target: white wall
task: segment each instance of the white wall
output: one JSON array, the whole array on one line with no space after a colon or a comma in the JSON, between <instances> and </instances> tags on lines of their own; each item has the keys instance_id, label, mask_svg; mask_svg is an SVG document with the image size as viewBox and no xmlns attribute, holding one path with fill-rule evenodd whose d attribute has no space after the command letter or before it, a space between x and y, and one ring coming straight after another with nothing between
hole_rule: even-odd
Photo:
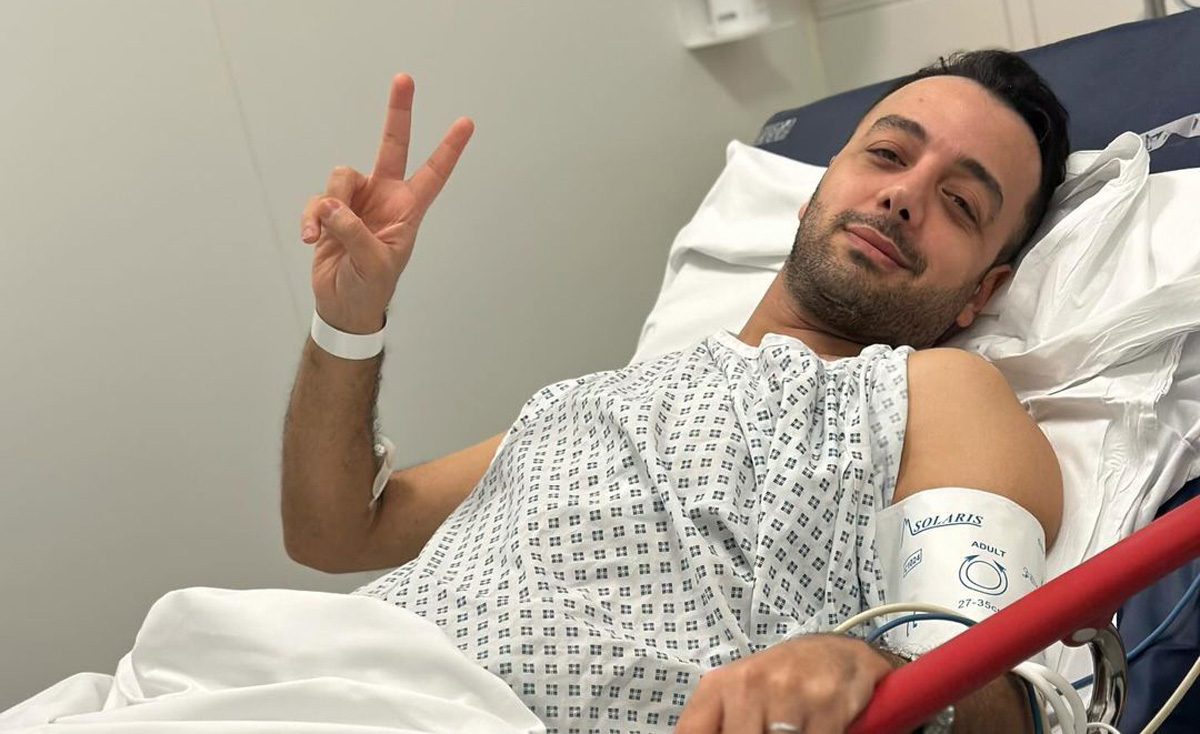
<instances>
[{"instance_id":1,"label":"white wall","mask_svg":"<svg viewBox=\"0 0 1200 734\"><path fill-rule=\"evenodd\" d=\"M297 236L299 209L337 163L368 169L374 158L391 74L407 70L417 81L413 160L426 154L455 115L473 115L478 130L449 186L432 210L392 309L381 413L406 465L442 454L505 428L527 396L547 382L625 363L661 280L668 245L716 176L729 138L751 139L771 112L818 98L825 89L808 3L780 2L776 11L800 21L789 29L723 47L689 53L677 38L674 3L639 0L440 0L436 2L277 0L10 0L0 5L0 340L0 390L0 710L77 671L111 672L153 600L170 589L195 585L349 590L371 576L330 577L299 568L283 554L277 509L280 425L311 308L308 247Z\"/></svg>"},{"instance_id":2,"label":"white wall","mask_svg":"<svg viewBox=\"0 0 1200 734\"><path fill-rule=\"evenodd\" d=\"M989 47L1022 50L1147 17L1145 0L816 0L817 30L830 94L902 75L936 60L938 56L955 51ZM1170 13L1186 10L1175 0L1166 0Z\"/></svg>"}]
</instances>

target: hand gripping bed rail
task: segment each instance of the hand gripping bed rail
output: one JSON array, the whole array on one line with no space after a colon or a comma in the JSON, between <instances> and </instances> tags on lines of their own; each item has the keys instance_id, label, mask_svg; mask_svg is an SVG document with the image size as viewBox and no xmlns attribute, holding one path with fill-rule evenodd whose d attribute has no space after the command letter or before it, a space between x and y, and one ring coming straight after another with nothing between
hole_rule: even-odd
<instances>
[{"instance_id":1,"label":"hand gripping bed rail","mask_svg":"<svg viewBox=\"0 0 1200 734\"><path fill-rule=\"evenodd\" d=\"M906 732L1057 640L1075 646L1091 641L1098 631L1105 629L1123 601L1175 569L1200 556L1200 498L1195 498L1073 569L1052 580L916 660L893 671L880 681L868 706L848 730L853 734L886 734ZM1105 695L1098 684L1096 698Z\"/></svg>"}]
</instances>

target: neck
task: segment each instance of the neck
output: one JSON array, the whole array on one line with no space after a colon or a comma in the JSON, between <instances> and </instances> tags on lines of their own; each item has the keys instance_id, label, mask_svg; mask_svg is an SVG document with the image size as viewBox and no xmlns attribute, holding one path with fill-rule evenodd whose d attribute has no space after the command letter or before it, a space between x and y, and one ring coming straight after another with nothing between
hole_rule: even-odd
<instances>
[{"instance_id":1,"label":"neck","mask_svg":"<svg viewBox=\"0 0 1200 734\"><path fill-rule=\"evenodd\" d=\"M802 312L788 295L781 272L772 282L762 299L737 337L741 341L752 346L758 346L766 333L774 333L793 337L799 339L820 356L826 358L857 356L865 346L837 335L817 320Z\"/></svg>"}]
</instances>

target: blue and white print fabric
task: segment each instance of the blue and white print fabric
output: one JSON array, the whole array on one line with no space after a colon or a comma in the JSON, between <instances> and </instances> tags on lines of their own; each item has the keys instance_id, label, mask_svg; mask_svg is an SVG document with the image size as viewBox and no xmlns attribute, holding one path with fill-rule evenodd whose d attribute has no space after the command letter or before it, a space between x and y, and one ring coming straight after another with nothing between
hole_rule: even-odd
<instances>
[{"instance_id":1,"label":"blue and white print fabric","mask_svg":"<svg viewBox=\"0 0 1200 734\"><path fill-rule=\"evenodd\" d=\"M874 543L874 514L892 500L907 419L907 349L874 344L857 356L827 362L796 338L769 334L754 348L723 330L691 347L653 360L550 385L527 401L479 484L436 532L418 558L356 591L407 608L436 623L466 656L505 680L553 734L666 732L673 727L691 690L705 671L761 650L789 635L826 630L850 616L884 601Z\"/></svg>"}]
</instances>

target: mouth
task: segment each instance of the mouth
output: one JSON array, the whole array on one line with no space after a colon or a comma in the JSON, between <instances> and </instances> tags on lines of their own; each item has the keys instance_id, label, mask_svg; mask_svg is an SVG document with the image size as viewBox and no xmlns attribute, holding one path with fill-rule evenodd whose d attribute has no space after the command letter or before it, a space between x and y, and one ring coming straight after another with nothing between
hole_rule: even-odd
<instances>
[{"instance_id":1,"label":"mouth","mask_svg":"<svg viewBox=\"0 0 1200 734\"><path fill-rule=\"evenodd\" d=\"M859 244L877 255L876 259L881 260L901 269L910 270L911 266L892 241L872 228L861 225L850 225L844 228L853 240L857 240Z\"/></svg>"}]
</instances>

